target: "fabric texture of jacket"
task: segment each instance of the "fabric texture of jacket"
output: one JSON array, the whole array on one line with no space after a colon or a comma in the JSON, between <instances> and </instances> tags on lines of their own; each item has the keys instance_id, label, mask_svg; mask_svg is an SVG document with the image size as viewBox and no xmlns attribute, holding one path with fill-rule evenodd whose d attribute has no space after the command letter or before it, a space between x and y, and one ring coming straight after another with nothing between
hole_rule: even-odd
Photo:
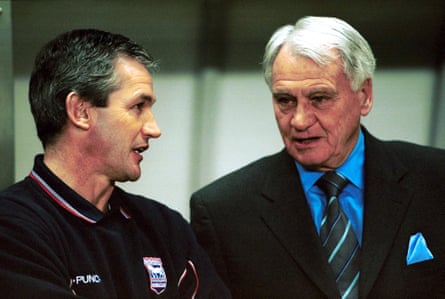
<instances>
[{"instance_id":1,"label":"fabric texture of jacket","mask_svg":"<svg viewBox=\"0 0 445 299\"><path fill-rule=\"evenodd\" d=\"M104 214L62 182L45 167L39 155L31 175L0 193L0 293L2 298L124 298L231 298L229 293L215 271L207 255L199 246L189 225L178 213L155 201L127 193L116 187L109 201L110 211Z\"/></svg>"},{"instance_id":2,"label":"fabric texture of jacket","mask_svg":"<svg viewBox=\"0 0 445 299\"><path fill-rule=\"evenodd\" d=\"M284 150L279 153L263 158L224 177L194 193L191 200L191 223L199 241L207 251L221 276L231 290L234 298L339 298L334 279L314 225L295 164L292 158ZM365 129L365 166L364 222L360 267L359 298L445 298L445 151L403 142L384 142L372 137ZM433 258L413 263L407 263L408 249L412 236L421 233Z\"/></svg>"}]
</instances>

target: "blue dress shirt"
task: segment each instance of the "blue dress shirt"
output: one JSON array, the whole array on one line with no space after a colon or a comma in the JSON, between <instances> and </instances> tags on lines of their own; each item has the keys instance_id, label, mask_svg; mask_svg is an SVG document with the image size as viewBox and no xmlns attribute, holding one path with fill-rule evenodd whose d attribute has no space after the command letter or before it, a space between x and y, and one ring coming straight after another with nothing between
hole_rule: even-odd
<instances>
[{"instance_id":1,"label":"blue dress shirt","mask_svg":"<svg viewBox=\"0 0 445 299\"><path fill-rule=\"evenodd\" d=\"M349 182L340 194L339 199L340 204L346 214L349 218L360 245L361 247L362 241L363 218L364 206L363 202L364 184L364 137L362 131L360 131L358 140L353 150L347 159L336 171L348 179ZM326 204L325 194L319 187L315 185L316 181L324 174L323 172L311 171L306 169L297 162L295 162L299 172L302 184L311 212L317 231L319 234L322 219Z\"/></svg>"}]
</instances>

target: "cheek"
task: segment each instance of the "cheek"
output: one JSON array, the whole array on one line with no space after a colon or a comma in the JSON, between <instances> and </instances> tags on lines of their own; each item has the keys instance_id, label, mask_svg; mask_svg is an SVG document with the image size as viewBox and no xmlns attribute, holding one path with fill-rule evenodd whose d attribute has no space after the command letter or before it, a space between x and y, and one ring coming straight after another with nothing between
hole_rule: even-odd
<instances>
[{"instance_id":1,"label":"cheek","mask_svg":"<svg viewBox=\"0 0 445 299\"><path fill-rule=\"evenodd\" d=\"M119 145L125 142L122 138L126 138L126 134L122 134L122 126L115 126L108 122L100 122L96 127L94 131L94 138L91 140L94 140L94 145L97 151L101 153L103 156L107 155L111 155L111 153L115 152Z\"/></svg>"},{"instance_id":2,"label":"cheek","mask_svg":"<svg viewBox=\"0 0 445 299\"><path fill-rule=\"evenodd\" d=\"M291 128L290 123L290 118L288 115L284 115L280 113L281 114L275 114L275 118L280 131L283 134L288 134Z\"/></svg>"},{"instance_id":3,"label":"cheek","mask_svg":"<svg viewBox=\"0 0 445 299\"><path fill-rule=\"evenodd\" d=\"M332 125L332 129L329 135L328 142L338 151L342 151L346 149L350 148L351 142L354 139L359 128L359 120L356 116L350 115L347 117L342 118Z\"/></svg>"}]
</instances>

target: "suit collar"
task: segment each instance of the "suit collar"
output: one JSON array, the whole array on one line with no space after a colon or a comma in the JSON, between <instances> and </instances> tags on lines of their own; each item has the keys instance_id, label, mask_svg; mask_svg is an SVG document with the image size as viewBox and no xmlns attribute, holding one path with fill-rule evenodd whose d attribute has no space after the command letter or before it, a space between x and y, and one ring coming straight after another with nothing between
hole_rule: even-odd
<instances>
[{"instance_id":1,"label":"suit collar","mask_svg":"<svg viewBox=\"0 0 445 299\"><path fill-rule=\"evenodd\" d=\"M372 136L363 128L365 139L365 206L361 263L360 297L366 297L369 293L377 278L391 247L400 226L405 217L407 209L411 199L411 192L400 183L407 170L399 160L396 153L389 150L383 143ZM329 297L337 297L336 288L325 254L318 238L293 159L284 150L276 155L275 168L270 174L263 188L263 196L272 203L269 209L263 211L262 218L266 224L300 267L317 286Z\"/></svg>"},{"instance_id":2,"label":"suit collar","mask_svg":"<svg viewBox=\"0 0 445 299\"><path fill-rule=\"evenodd\" d=\"M365 130L365 197L363 237L360 289L361 296L366 297L374 284L383 265L386 257L389 253L396 235L401 224L405 217L408 206L411 198L411 193L399 182L408 171L400 162L396 154L388 150L381 141L376 139Z\"/></svg>"},{"instance_id":3,"label":"suit collar","mask_svg":"<svg viewBox=\"0 0 445 299\"><path fill-rule=\"evenodd\" d=\"M334 297L338 296L334 279L326 257L317 234L305 197L297 170L292 157L291 158L285 150L275 156L274 169L270 173L263 187L263 196L272 203L262 214L262 219L278 240L299 266L316 285L329 297Z\"/></svg>"}]
</instances>

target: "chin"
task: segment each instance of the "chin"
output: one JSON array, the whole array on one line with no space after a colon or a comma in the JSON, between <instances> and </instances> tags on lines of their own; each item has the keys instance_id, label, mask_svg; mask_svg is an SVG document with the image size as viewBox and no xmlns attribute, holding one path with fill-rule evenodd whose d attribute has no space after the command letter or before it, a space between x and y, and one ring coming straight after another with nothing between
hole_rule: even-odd
<instances>
[{"instance_id":1,"label":"chin","mask_svg":"<svg viewBox=\"0 0 445 299\"><path fill-rule=\"evenodd\" d=\"M312 157L308 155L292 155L295 160L303 166L309 169L313 169L316 170L320 167L321 167L325 160L318 157Z\"/></svg>"},{"instance_id":2,"label":"chin","mask_svg":"<svg viewBox=\"0 0 445 299\"><path fill-rule=\"evenodd\" d=\"M132 182L136 181L140 178L141 174L140 172L135 172L137 173L123 173L122 176L118 177L115 181L120 182Z\"/></svg>"},{"instance_id":3,"label":"chin","mask_svg":"<svg viewBox=\"0 0 445 299\"><path fill-rule=\"evenodd\" d=\"M129 175L127 181L136 181L140 178L141 174L142 173L136 173L138 174Z\"/></svg>"}]
</instances>

